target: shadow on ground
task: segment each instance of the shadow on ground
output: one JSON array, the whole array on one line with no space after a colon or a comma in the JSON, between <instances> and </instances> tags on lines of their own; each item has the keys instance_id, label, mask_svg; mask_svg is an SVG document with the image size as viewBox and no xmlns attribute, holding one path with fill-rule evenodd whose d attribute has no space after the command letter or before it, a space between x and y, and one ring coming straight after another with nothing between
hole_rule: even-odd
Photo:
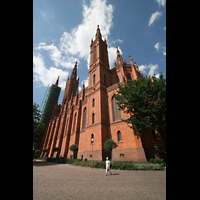
<instances>
[{"instance_id":1,"label":"shadow on ground","mask_svg":"<svg viewBox=\"0 0 200 200\"><path fill-rule=\"evenodd\" d=\"M45 161L37 160L35 161L33 161L33 166L38 166L36 167L45 166L50 166L55 165L59 165L62 163L57 163Z\"/></svg>"}]
</instances>

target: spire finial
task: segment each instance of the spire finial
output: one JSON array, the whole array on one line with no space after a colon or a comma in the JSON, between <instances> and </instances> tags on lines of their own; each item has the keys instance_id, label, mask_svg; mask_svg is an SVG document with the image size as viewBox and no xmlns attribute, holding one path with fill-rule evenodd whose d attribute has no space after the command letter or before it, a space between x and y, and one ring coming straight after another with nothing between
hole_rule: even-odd
<instances>
[{"instance_id":1,"label":"spire finial","mask_svg":"<svg viewBox=\"0 0 200 200\"><path fill-rule=\"evenodd\" d=\"M132 59L130 55L129 56L131 65L134 66L133 60Z\"/></svg>"},{"instance_id":2,"label":"spire finial","mask_svg":"<svg viewBox=\"0 0 200 200\"><path fill-rule=\"evenodd\" d=\"M55 84L57 86L58 86L59 78L60 77L59 75Z\"/></svg>"},{"instance_id":3,"label":"spire finial","mask_svg":"<svg viewBox=\"0 0 200 200\"><path fill-rule=\"evenodd\" d=\"M101 33L100 32L99 25L97 25L97 27L96 38L101 38Z\"/></svg>"}]
</instances>

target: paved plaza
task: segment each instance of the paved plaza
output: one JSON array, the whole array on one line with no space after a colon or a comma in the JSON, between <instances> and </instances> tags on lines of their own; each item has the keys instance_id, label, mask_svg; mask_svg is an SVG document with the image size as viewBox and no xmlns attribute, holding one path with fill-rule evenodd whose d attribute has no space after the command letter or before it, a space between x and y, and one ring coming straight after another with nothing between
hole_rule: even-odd
<instances>
[{"instance_id":1,"label":"paved plaza","mask_svg":"<svg viewBox=\"0 0 200 200\"><path fill-rule=\"evenodd\" d=\"M33 161L33 200L75 200L73 199L82 200L110 200L108 199L117 200L162 200L166 199L166 171L139 171L117 170L110 170L114 174L112 175L105 176L105 169L88 168L66 164L58 164L50 162L36 160L38 161Z\"/></svg>"}]
</instances>

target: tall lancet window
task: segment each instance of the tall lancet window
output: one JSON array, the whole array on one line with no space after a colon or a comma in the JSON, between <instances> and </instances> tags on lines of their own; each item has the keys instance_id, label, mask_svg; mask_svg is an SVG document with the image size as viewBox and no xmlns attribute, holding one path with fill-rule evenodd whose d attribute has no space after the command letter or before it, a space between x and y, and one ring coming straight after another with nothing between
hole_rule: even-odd
<instances>
[{"instance_id":1,"label":"tall lancet window","mask_svg":"<svg viewBox=\"0 0 200 200\"><path fill-rule=\"evenodd\" d=\"M93 84L97 83L96 82L96 77L94 73L93 80Z\"/></svg>"},{"instance_id":2,"label":"tall lancet window","mask_svg":"<svg viewBox=\"0 0 200 200\"><path fill-rule=\"evenodd\" d=\"M85 129L86 125L86 119L87 109L85 107L83 114L83 129Z\"/></svg>"},{"instance_id":3,"label":"tall lancet window","mask_svg":"<svg viewBox=\"0 0 200 200\"><path fill-rule=\"evenodd\" d=\"M116 82L119 83L119 77L117 75L116 80Z\"/></svg>"},{"instance_id":4,"label":"tall lancet window","mask_svg":"<svg viewBox=\"0 0 200 200\"><path fill-rule=\"evenodd\" d=\"M74 121L73 132L75 131L76 121L76 113L74 116Z\"/></svg>"},{"instance_id":5,"label":"tall lancet window","mask_svg":"<svg viewBox=\"0 0 200 200\"><path fill-rule=\"evenodd\" d=\"M113 97L112 99L113 107L114 121L121 119L121 113L119 109L119 107L117 103L117 100Z\"/></svg>"}]
</instances>

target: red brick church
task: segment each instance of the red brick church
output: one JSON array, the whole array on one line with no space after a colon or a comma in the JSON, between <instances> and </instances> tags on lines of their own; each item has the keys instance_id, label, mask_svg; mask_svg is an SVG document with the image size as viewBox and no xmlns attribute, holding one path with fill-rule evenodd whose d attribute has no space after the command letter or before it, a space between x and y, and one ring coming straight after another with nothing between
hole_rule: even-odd
<instances>
[{"instance_id":1,"label":"red brick church","mask_svg":"<svg viewBox=\"0 0 200 200\"><path fill-rule=\"evenodd\" d=\"M118 83L123 82L123 76L129 81L132 81L140 77L141 73L136 63L134 64L132 59L129 55L131 65L124 62L117 47L117 63L114 62L115 67L110 70L108 55L106 38L103 42L99 27L98 25L95 40L91 39L90 50L90 57L89 76L88 87L82 86L82 91L78 93L79 78L77 78L77 62L74 67L71 76L67 80L64 94L61 106L55 104L51 116L41 147L40 149L47 148L48 152L42 154L42 156L71 158L69 157L74 154L68 148L73 144L78 144L78 151L74 158L92 160L92 144L91 140L93 137L93 160L104 160L108 154L103 147L106 140L110 138L114 140L118 145L116 149L113 149L113 160L126 161L147 161L148 158L162 157L161 155L164 149L164 146L162 138L158 132L151 132L145 136L140 136L124 122L121 121L121 118L125 119L129 116L118 109L115 98L113 96L118 88ZM60 150L59 152L53 152L52 149L57 146Z\"/></svg>"}]
</instances>

